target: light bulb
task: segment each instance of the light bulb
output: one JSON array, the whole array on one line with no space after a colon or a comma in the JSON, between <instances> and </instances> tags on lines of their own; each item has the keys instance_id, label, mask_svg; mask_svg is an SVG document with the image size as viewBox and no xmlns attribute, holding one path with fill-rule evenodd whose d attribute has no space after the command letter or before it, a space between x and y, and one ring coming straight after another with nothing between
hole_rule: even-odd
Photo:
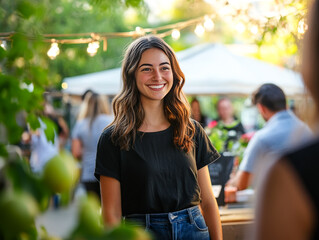
<instances>
[{"instance_id":1,"label":"light bulb","mask_svg":"<svg viewBox=\"0 0 319 240\"><path fill-rule=\"evenodd\" d=\"M0 46L5 50L7 50L7 45L5 41L0 41Z\"/></svg>"},{"instance_id":2,"label":"light bulb","mask_svg":"<svg viewBox=\"0 0 319 240\"><path fill-rule=\"evenodd\" d=\"M137 35L139 36L143 36L145 34L143 28L142 28L138 26L135 28L135 30Z\"/></svg>"},{"instance_id":3,"label":"light bulb","mask_svg":"<svg viewBox=\"0 0 319 240\"><path fill-rule=\"evenodd\" d=\"M88 54L92 57L93 56L97 53L99 46L99 42L97 41L92 42L88 43L88 46L87 50Z\"/></svg>"},{"instance_id":4,"label":"light bulb","mask_svg":"<svg viewBox=\"0 0 319 240\"><path fill-rule=\"evenodd\" d=\"M171 35L174 40L178 40L180 37L180 31L176 29L173 30Z\"/></svg>"},{"instance_id":5,"label":"light bulb","mask_svg":"<svg viewBox=\"0 0 319 240\"><path fill-rule=\"evenodd\" d=\"M58 48L58 43L54 42L50 44L52 45L51 46L47 53L47 55L48 55L51 60L52 58L52 60L56 58L57 54L58 56L60 52L59 46Z\"/></svg>"},{"instance_id":6,"label":"light bulb","mask_svg":"<svg viewBox=\"0 0 319 240\"><path fill-rule=\"evenodd\" d=\"M203 36L204 32L205 34L205 29L202 24L197 24L197 25L194 31L196 35L200 37Z\"/></svg>"},{"instance_id":7,"label":"light bulb","mask_svg":"<svg viewBox=\"0 0 319 240\"><path fill-rule=\"evenodd\" d=\"M67 89L68 88L68 84L65 82L64 81L61 85L62 89Z\"/></svg>"}]
</instances>

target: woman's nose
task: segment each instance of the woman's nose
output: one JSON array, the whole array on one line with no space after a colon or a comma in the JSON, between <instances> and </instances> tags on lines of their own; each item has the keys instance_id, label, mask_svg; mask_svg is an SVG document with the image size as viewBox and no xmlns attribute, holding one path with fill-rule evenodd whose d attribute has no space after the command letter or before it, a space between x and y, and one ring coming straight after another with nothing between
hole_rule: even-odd
<instances>
[{"instance_id":1,"label":"woman's nose","mask_svg":"<svg viewBox=\"0 0 319 240\"><path fill-rule=\"evenodd\" d=\"M153 79L156 80L161 80L162 76L160 70L158 69L154 69L153 74Z\"/></svg>"}]
</instances>

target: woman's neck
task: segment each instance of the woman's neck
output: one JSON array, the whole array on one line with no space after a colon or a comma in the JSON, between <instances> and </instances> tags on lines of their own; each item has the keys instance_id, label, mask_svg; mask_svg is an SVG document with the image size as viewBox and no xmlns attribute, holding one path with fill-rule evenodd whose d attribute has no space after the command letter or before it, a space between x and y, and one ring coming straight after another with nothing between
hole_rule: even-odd
<instances>
[{"instance_id":1,"label":"woman's neck","mask_svg":"<svg viewBox=\"0 0 319 240\"><path fill-rule=\"evenodd\" d=\"M154 132L163 130L167 129L170 125L170 124L166 118L164 112L163 103L161 102L155 102L151 103L143 104L143 107L145 115L142 125L140 126L138 130L144 132Z\"/></svg>"}]
</instances>

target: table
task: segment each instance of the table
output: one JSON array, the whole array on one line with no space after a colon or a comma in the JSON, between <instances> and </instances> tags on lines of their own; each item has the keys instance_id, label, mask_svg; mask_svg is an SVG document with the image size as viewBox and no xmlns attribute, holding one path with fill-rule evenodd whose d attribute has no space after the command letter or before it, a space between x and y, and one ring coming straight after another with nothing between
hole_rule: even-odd
<instances>
[{"instance_id":1,"label":"table","mask_svg":"<svg viewBox=\"0 0 319 240\"><path fill-rule=\"evenodd\" d=\"M253 208L228 208L227 206L219 209L222 226L223 234L223 238L226 240L236 240L247 239L246 235L251 231L253 224L254 216L254 212Z\"/></svg>"}]
</instances>

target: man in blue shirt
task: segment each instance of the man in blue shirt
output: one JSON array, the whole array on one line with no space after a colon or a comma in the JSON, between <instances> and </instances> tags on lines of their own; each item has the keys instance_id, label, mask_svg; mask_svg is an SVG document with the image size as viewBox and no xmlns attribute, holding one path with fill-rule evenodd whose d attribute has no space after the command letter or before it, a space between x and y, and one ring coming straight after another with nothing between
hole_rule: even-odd
<instances>
[{"instance_id":1,"label":"man in blue shirt","mask_svg":"<svg viewBox=\"0 0 319 240\"><path fill-rule=\"evenodd\" d=\"M246 189L251 183L253 175L261 173L260 170L264 169L270 165L272 161L277 159L279 155L291 148L309 139L312 134L309 128L290 111L287 108L286 98L282 89L273 84L264 84L256 90L252 97L253 102L257 107L260 113L267 123L264 127L255 134L249 143L244 153L243 159L235 176L228 181L227 186L232 186L240 190Z\"/></svg>"}]
</instances>

